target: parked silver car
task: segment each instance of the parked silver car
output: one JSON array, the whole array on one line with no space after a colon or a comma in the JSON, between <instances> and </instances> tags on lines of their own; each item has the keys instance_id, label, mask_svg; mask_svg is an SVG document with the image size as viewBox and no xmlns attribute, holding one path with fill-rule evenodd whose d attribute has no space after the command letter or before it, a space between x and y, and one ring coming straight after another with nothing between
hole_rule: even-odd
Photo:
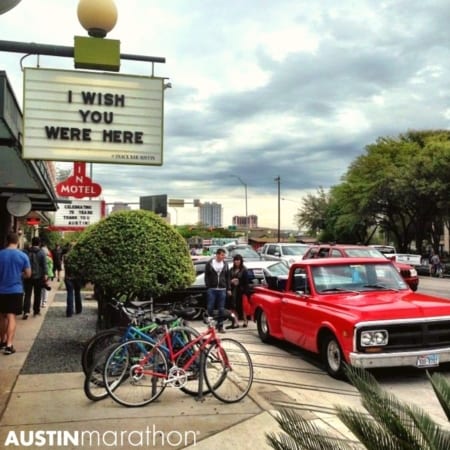
<instances>
[{"instance_id":1,"label":"parked silver car","mask_svg":"<svg viewBox=\"0 0 450 450\"><path fill-rule=\"evenodd\" d=\"M284 261L289 267L294 263L302 260L304 255L310 246L308 244L296 243L265 243L260 252L262 259L267 260L271 260Z\"/></svg>"}]
</instances>

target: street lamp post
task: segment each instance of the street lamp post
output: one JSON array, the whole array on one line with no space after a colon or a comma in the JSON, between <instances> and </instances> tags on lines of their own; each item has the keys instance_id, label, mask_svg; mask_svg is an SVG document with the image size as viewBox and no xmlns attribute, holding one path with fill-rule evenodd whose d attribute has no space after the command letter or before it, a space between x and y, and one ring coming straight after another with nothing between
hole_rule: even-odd
<instances>
[{"instance_id":1,"label":"street lamp post","mask_svg":"<svg viewBox=\"0 0 450 450\"><path fill-rule=\"evenodd\" d=\"M277 236L277 240L278 244L281 240L280 237L280 232L281 212L281 206L280 187L280 183L281 181L280 176L277 176L274 180L276 183L277 181L277 188L278 208L278 219Z\"/></svg>"}]
</instances>

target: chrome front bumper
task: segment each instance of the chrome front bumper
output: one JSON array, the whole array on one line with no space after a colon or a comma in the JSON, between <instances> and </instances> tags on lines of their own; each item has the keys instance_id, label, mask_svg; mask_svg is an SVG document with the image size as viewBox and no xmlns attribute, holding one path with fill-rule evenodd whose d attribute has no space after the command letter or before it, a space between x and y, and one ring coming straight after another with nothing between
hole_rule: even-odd
<instances>
[{"instance_id":1,"label":"chrome front bumper","mask_svg":"<svg viewBox=\"0 0 450 450\"><path fill-rule=\"evenodd\" d=\"M416 364L419 357L425 357L429 355L439 355L439 364L443 363L450 362L450 347L447 348L431 349L415 351L389 353L365 354L352 352L349 354L351 366L366 368L389 367L412 366L422 368Z\"/></svg>"}]
</instances>

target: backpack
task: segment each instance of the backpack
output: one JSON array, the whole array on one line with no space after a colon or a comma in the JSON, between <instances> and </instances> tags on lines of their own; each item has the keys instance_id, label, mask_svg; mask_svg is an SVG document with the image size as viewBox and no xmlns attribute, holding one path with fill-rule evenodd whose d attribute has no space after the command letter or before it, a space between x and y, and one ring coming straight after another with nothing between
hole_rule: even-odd
<instances>
[{"instance_id":1,"label":"backpack","mask_svg":"<svg viewBox=\"0 0 450 450\"><path fill-rule=\"evenodd\" d=\"M43 276L39 259L39 251L35 251L31 250L29 251L29 255L31 270L31 278L34 279L38 279L43 277Z\"/></svg>"}]
</instances>

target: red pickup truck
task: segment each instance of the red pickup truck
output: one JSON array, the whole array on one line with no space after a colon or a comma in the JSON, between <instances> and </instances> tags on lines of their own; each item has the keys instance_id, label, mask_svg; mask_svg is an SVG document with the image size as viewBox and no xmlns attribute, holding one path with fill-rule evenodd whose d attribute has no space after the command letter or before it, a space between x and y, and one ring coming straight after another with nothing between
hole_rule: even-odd
<instances>
[{"instance_id":1,"label":"red pickup truck","mask_svg":"<svg viewBox=\"0 0 450 450\"><path fill-rule=\"evenodd\" d=\"M404 366L414 366L420 368L434 367L450 360L450 300L421 294L412 291L390 261L384 258L344 258L308 259L292 265L287 279L278 280L277 286L265 287L256 287L251 297L251 302L260 338L265 342L274 338L287 341L320 355L328 373L335 378L343 378L345 363L366 368Z\"/></svg>"}]
</instances>

